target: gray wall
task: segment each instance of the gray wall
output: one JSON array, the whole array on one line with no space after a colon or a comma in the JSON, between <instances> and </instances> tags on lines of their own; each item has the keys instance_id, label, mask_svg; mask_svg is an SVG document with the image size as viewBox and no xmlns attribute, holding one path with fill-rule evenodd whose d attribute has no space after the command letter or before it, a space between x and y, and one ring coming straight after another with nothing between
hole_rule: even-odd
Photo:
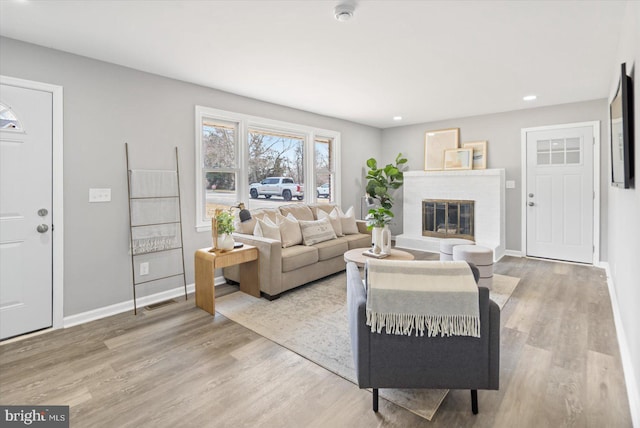
<instances>
[{"instance_id":1,"label":"gray wall","mask_svg":"<svg viewBox=\"0 0 640 428\"><path fill-rule=\"evenodd\" d=\"M625 342L628 349L629 364L633 367L633 373L628 373L627 384L630 395L636 401L631 403L631 408L634 413L634 426L640 426L640 312L638 308L640 301L640 170L640 2L628 2L628 7L623 28L623 33L618 50L616 63L611 65L613 78L611 85L610 99L614 95L620 72L620 64L625 62L628 74L634 78L635 168L635 187L630 189L609 188L609 262L611 277L614 287L614 298L618 305L622 327L618 332L618 336Z\"/></svg>"},{"instance_id":2,"label":"gray wall","mask_svg":"<svg viewBox=\"0 0 640 428\"><path fill-rule=\"evenodd\" d=\"M63 86L64 94L64 317L126 301L132 298L128 234L127 188L124 143L129 142L132 167L138 169L172 169L174 165L174 147L178 145L180 158L183 221L187 283L193 283L193 254L196 249L212 245L209 232L196 233L195 228L194 152L195 148L194 106L199 105L339 131L342 137L342 206L347 209L351 204L359 212L359 201L364 189L362 181L366 158L380 155L381 130L374 128L263 102L114 65L6 38L0 38L0 74ZM88 204L88 188L112 188L112 203ZM175 287L177 282L168 281L150 286L138 286L139 295L154 293Z\"/></svg>"},{"instance_id":3,"label":"gray wall","mask_svg":"<svg viewBox=\"0 0 640 428\"><path fill-rule=\"evenodd\" d=\"M382 134L383 148L383 163L391 162L400 151L407 156L410 170L424 170L424 140L426 131L450 128L460 128L460 142L487 140L487 168L504 168L506 172L506 179L516 181L515 189L506 189L506 250L521 251L521 245L521 128L589 121L600 121L601 139L601 236L607 236L607 194L609 178L608 173L608 130L607 121L608 107L606 99L585 102L507 112L503 113L463 118L385 129ZM392 226L393 235L402 233L402 210L401 197L399 193L394 209L396 224ZM601 239L600 252L602 260L606 260L607 251L606 239Z\"/></svg>"}]
</instances>

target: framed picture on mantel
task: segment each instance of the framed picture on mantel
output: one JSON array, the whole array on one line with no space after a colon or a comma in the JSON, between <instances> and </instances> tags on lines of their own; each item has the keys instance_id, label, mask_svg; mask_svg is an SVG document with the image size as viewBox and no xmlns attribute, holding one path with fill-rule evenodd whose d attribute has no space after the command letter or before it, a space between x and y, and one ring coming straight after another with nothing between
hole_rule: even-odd
<instances>
[{"instance_id":1,"label":"framed picture on mantel","mask_svg":"<svg viewBox=\"0 0 640 428\"><path fill-rule=\"evenodd\" d=\"M462 149L451 149L445 150L444 155L444 170L468 170L472 168L473 154L473 149L469 148L464 148Z\"/></svg>"},{"instance_id":2,"label":"framed picture on mantel","mask_svg":"<svg viewBox=\"0 0 640 428\"><path fill-rule=\"evenodd\" d=\"M453 149L457 149L459 144L459 128L446 129L425 132L425 171L438 171L443 169L444 161L444 154L445 150Z\"/></svg>"},{"instance_id":3,"label":"framed picture on mantel","mask_svg":"<svg viewBox=\"0 0 640 428\"><path fill-rule=\"evenodd\" d=\"M471 142L463 143L462 146L464 148L471 148L473 151L473 162L472 169L486 169L487 159L487 141L479 141L475 142Z\"/></svg>"}]
</instances>

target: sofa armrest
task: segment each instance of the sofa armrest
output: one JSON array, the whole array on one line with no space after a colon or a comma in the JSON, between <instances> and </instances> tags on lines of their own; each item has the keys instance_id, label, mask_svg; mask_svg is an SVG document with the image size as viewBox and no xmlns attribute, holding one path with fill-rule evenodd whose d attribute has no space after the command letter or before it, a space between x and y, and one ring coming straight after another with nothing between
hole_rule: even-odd
<instances>
[{"instance_id":1,"label":"sofa armrest","mask_svg":"<svg viewBox=\"0 0 640 428\"><path fill-rule=\"evenodd\" d=\"M490 354L489 375L489 389L499 390L500 354L500 310L498 305L493 300L489 300L489 322L491 326L489 337L489 350Z\"/></svg>"},{"instance_id":2,"label":"sofa armrest","mask_svg":"<svg viewBox=\"0 0 640 428\"><path fill-rule=\"evenodd\" d=\"M282 282L281 278L282 272L282 251L281 242L277 240L245 234L233 233L234 240L240 242L257 247L259 252L259 268L260 290L270 296L274 296L282 292Z\"/></svg>"},{"instance_id":3,"label":"sofa armrest","mask_svg":"<svg viewBox=\"0 0 640 428\"><path fill-rule=\"evenodd\" d=\"M358 384L361 387L366 387L370 385L370 330L366 323L366 294L359 270L354 262L349 262L346 267L347 271L347 296L348 318L350 333L351 347Z\"/></svg>"},{"instance_id":4,"label":"sofa armrest","mask_svg":"<svg viewBox=\"0 0 640 428\"><path fill-rule=\"evenodd\" d=\"M372 233L372 231L367 229L366 221L364 220L356 220L356 224L359 232L364 234L368 234L371 235Z\"/></svg>"}]
</instances>

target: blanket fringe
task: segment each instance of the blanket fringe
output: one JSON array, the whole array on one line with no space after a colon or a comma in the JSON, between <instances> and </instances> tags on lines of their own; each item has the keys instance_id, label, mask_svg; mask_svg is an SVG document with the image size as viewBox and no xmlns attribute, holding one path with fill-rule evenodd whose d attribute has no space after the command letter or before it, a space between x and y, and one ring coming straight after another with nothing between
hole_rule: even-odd
<instances>
[{"instance_id":1,"label":"blanket fringe","mask_svg":"<svg viewBox=\"0 0 640 428\"><path fill-rule=\"evenodd\" d=\"M445 316L409 314L376 313L367 308L366 312L367 320L366 324L371 327L371 332L380 333L384 327L386 334L405 335L410 336L415 329L415 336L422 336L435 337L439 335L443 337L458 336L463 336L480 337L480 322L479 317L464 315L449 315Z\"/></svg>"}]
</instances>

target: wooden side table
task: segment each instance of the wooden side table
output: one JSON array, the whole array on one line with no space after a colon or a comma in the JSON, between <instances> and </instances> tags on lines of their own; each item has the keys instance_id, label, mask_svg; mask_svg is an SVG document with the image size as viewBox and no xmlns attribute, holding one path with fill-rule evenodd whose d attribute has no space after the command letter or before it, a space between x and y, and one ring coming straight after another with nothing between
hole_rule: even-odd
<instances>
[{"instance_id":1,"label":"wooden side table","mask_svg":"<svg viewBox=\"0 0 640 428\"><path fill-rule=\"evenodd\" d=\"M209 248L197 250L195 254L195 282L196 306L215 316L215 287L214 285L215 269L222 268L239 264L244 264L240 269L240 290L255 297L260 297L258 249L253 246L245 244L243 247L226 252L214 251Z\"/></svg>"}]
</instances>

